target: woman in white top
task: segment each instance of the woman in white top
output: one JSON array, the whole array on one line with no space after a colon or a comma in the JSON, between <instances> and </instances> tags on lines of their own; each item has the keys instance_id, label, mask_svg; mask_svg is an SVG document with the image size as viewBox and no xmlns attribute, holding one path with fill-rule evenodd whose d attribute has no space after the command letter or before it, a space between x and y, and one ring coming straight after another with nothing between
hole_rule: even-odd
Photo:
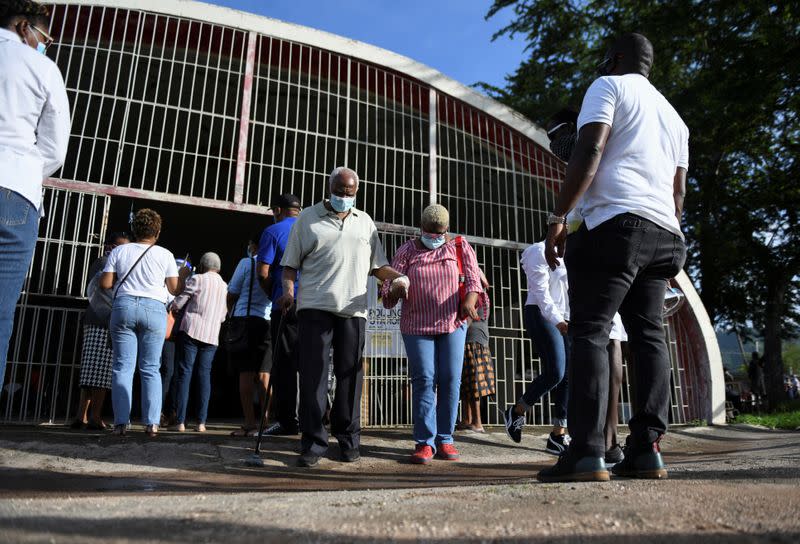
<instances>
[{"instance_id":1,"label":"woman in white top","mask_svg":"<svg viewBox=\"0 0 800 544\"><path fill-rule=\"evenodd\" d=\"M526 412L547 393L553 391L553 428L547 440L546 451L559 456L568 446L567 425L567 409L568 393L566 375L570 350L569 338L567 334L569 314L567 275L563 264L554 270L550 269L544 258L544 243L540 242L530 246L523 252L520 261L527 278L528 297L524 308L525 328L541 360L541 373L529 384L524 393L515 404L508 406L504 413L507 433L516 442L520 442Z\"/></svg>"},{"instance_id":2,"label":"woman in white top","mask_svg":"<svg viewBox=\"0 0 800 544\"><path fill-rule=\"evenodd\" d=\"M157 434L162 398L161 394L160 359L167 326L166 305L169 294L178 295L182 290L183 277L179 278L177 267L172 253L164 248L156 245L162 226L160 215L149 208L137 211L131 226L135 242L115 248L110 254L100 280L100 287L106 289L114 288L114 297L110 325L113 348L112 399L116 434L124 435L130 418L133 376L138 357L142 389L142 417L146 426L146 433L153 438Z\"/></svg>"}]
</instances>

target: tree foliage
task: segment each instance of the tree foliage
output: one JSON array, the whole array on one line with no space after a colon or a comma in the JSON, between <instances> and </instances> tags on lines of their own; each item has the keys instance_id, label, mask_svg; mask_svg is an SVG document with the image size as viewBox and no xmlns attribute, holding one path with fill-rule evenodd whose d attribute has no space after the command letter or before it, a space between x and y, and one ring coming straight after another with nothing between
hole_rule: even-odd
<instances>
[{"instance_id":1,"label":"tree foliage","mask_svg":"<svg viewBox=\"0 0 800 544\"><path fill-rule=\"evenodd\" d=\"M528 55L502 89L480 84L488 92L542 125L552 113L567 105L578 109L586 88L596 76L595 68L615 36L634 31L643 33L654 43L655 63L650 79L676 108L690 129L690 164L684 226L689 247L688 272L698 283L703 302L716 325L731 328L749 324L765 334L765 354L773 376L780 370L780 340L798 333L800 294L800 172L797 161L800 150L800 3L787 1L685 0L495 0L487 19L502 9L514 9L515 18L497 34L521 37L528 42Z\"/></svg>"}]
</instances>

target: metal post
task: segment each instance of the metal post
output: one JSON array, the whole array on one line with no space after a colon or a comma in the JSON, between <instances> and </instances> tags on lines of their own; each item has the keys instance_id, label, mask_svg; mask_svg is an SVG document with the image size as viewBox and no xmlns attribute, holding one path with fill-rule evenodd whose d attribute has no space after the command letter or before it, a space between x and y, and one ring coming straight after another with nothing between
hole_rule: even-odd
<instances>
[{"instance_id":1,"label":"metal post","mask_svg":"<svg viewBox=\"0 0 800 544\"><path fill-rule=\"evenodd\" d=\"M256 46L257 34L252 31L248 33L248 41L246 57L245 72L243 80L242 103L240 119L239 141L235 179L234 196L234 204L242 204L243 200L245 179L245 171L247 159L247 152L249 132L249 124Z\"/></svg>"},{"instance_id":2,"label":"metal post","mask_svg":"<svg viewBox=\"0 0 800 544\"><path fill-rule=\"evenodd\" d=\"M437 93L432 88L429 92L430 103L429 108L429 199L429 203L433 204L437 203Z\"/></svg>"}]
</instances>

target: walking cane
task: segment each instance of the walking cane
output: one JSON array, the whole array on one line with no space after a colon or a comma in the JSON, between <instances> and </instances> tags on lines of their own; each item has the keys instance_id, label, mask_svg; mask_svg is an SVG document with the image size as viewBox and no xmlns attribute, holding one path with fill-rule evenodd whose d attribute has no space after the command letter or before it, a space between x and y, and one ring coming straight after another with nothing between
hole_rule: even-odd
<instances>
[{"instance_id":1,"label":"walking cane","mask_svg":"<svg viewBox=\"0 0 800 544\"><path fill-rule=\"evenodd\" d=\"M260 449L265 425L271 408L273 383L271 375L266 393L268 397L267 401L265 397L265 408L262 413L260 424L254 451L249 457L245 459L245 464L249 466L258 467L264 467L263 459L260 456ZM282 337L286 321L286 316L282 315L278 331L276 335L276 340ZM273 353L273 369L275 361L276 349Z\"/></svg>"}]
</instances>

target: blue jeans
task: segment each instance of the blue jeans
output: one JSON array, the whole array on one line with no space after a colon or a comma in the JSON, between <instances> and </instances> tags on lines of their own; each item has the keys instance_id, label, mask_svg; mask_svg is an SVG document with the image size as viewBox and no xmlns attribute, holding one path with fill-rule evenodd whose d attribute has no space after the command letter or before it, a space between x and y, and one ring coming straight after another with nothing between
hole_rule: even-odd
<instances>
[{"instance_id":1,"label":"blue jeans","mask_svg":"<svg viewBox=\"0 0 800 544\"><path fill-rule=\"evenodd\" d=\"M177 387L177 379L175 371L176 353L177 347L173 338L164 342L161 355L161 362L160 371L162 383L162 410L168 415L177 410L176 405ZM169 406L164 405L169 397Z\"/></svg>"},{"instance_id":2,"label":"blue jeans","mask_svg":"<svg viewBox=\"0 0 800 544\"><path fill-rule=\"evenodd\" d=\"M15 309L31 260L37 237L39 221L39 213L31 203L17 193L0 187L0 254L2 258L0 262L0 390L3 386L9 343L13 328Z\"/></svg>"},{"instance_id":3,"label":"blue jeans","mask_svg":"<svg viewBox=\"0 0 800 544\"><path fill-rule=\"evenodd\" d=\"M206 423L211 387L211 368L217 346L201 342L192 338L184 332L180 332L178 339L178 370L177 393L177 423L185 422L191 382L194 368L197 364L198 375L199 395L198 423Z\"/></svg>"},{"instance_id":4,"label":"blue jeans","mask_svg":"<svg viewBox=\"0 0 800 544\"><path fill-rule=\"evenodd\" d=\"M553 426L567 427L568 386L566 376L570 350L570 341L568 336L563 336L557 328L543 317L538 306L534 305L526 305L524 314L526 329L530 338L540 357L543 372L531 382L518 402L530 409L542 396L554 389L554 411L552 421Z\"/></svg>"},{"instance_id":5,"label":"blue jeans","mask_svg":"<svg viewBox=\"0 0 800 544\"><path fill-rule=\"evenodd\" d=\"M457 414L467 326L466 323L451 333L438 335L418 335L402 334L408 358L412 392L413 437L417 444L425 444L435 447L440 444L452 444Z\"/></svg>"},{"instance_id":6,"label":"blue jeans","mask_svg":"<svg viewBox=\"0 0 800 544\"><path fill-rule=\"evenodd\" d=\"M124 295L114 299L110 322L113 352L112 381L112 402L115 425L129 424L132 399L132 389L135 366L138 360L142 391L141 400L142 421L146 425L159 425L162 399L161 395L160 358L166 330L166 309L164 303L150 298Z\"/></svg>"}]
</instances>

